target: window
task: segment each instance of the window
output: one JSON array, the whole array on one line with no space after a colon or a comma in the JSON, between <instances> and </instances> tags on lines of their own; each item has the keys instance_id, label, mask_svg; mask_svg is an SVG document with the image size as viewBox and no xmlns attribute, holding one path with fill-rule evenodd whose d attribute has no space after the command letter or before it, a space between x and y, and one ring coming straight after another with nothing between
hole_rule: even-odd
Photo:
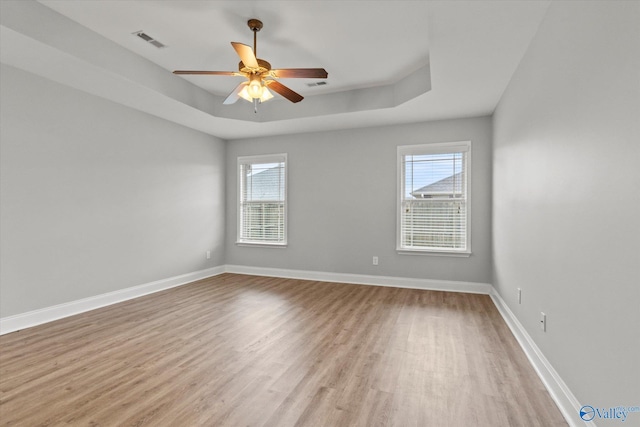
<instances>
[{"instance_id":1,"label":"window","mask_svg":"<svg viewBox=\"0 0 640 427\"><path fill-rule=\"evenodd\" d=\"M468 188L470 153L470 142L456 142L454 143L439 143L411 146L398 146L399 194L397 244L398 251L470 255L469 199Z\"/></svg>"},{"instance_id":2,"label":"window","mask_svg":"<svg viewBox=\"0 0 640 427\"><path fill-rule=\"evenodd\" d=\"M238 158L239 185L238 234L238 243L271 245L282 246L286 245L286 154L243 157Z\"/></svg>"}]
</instances>

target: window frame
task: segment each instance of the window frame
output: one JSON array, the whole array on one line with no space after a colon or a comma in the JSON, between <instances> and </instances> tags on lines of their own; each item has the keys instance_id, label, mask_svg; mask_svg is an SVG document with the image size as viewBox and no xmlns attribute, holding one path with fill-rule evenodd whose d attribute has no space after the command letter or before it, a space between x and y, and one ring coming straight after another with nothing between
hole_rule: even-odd
<instances>
[{"instance_id":1,"label":"window frame","mask_svg":"<svg viewBox=\"0 0 640 427\"><path fill-rule=\"evenodd\" d=\"M454 257L468 257L472 254L471 247L471 217L472 219L471 197L472 145L470 141L457 141L453 142L439 142L414 145L405 145L397 147L397 186L396 209L397 214L396 223L396 250L397 254L418 255L451 256ZM465 225L466 229L465 242L465 249L429 248L419 248L402 246L402 223L404 195L404 170L403 160L405 155L418 154L424 155L454 153L457 152L466 152L465 167L466 211Z\"/></svg>"},{"instance_id":2,"label":"window frame","mask_svg":"<svg viewBox=\"0 0 640 427\"><path fill-rule=\"evenodd\" d=\"M287 153L280 153L276 154L255 155L247 156L237 156L237 201L236 206L237 210L236 245L241 246L278 248L286 248L288 244L288 158ZM242 164L264 164L267 163L284 163L284 180L283 221L283 239L277 242L254 240L244 240L242 237L242 187L243 183L242 168Z\"/></svg>"}]
</instances>

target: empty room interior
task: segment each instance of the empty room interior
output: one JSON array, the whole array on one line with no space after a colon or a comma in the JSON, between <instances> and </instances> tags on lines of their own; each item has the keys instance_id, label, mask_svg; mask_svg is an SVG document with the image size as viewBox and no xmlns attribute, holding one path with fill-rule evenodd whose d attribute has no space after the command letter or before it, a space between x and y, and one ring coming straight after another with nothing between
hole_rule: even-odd
<instances>
[{"instance_id":1,"label":"empty room interior","mask_svg":"<svg viewBox=\"0 0 640 427\"><path fill-rule=\"evenodd\" d=\"M640 38L640 1L348 1L0 0L0 425L207 426L583 426L640 425Z\"/></svg>"}]
</instances>

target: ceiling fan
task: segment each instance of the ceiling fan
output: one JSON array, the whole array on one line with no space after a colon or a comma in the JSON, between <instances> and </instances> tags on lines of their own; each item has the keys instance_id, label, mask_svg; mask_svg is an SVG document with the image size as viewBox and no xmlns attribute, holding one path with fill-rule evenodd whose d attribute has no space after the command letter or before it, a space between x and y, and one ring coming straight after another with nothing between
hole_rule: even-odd
<instances>
[{"instance_id":1,"label":"ceiling fan","mask_svg":"<svg viewBox=\"0 0 640 427\"><path fill-rule=\"evenodd\" d=\"M255 104L253 110L257 112L257 104L273 98L270 89L294 103L301 101L304 97L277 81L280 78L310 78L323 79L328 77L327 71L322 68L298 68L272 69L270 63L262 59L257 58L257 32L262 29L263 23L257 19L249 19L247 24L254 34L254 43L253 50L250 46L236 42L230 42L240 58L239 71L211 71L179 70L173 71L174 74L187 75L214 75L243 76L248 79L239 84L224 101L225 105L234 104L240 97Z\"/></svg>"}]
</instances>

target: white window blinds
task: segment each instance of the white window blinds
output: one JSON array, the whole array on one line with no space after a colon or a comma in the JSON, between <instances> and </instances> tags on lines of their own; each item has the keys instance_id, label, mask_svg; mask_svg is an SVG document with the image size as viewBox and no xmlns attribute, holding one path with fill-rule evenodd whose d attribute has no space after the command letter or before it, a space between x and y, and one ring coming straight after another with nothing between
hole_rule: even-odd
<instances>
[{"instance_id":1,"label":"white window blinds","mask_svg":"<svg viewBox=\"0 0 640 427\"><path fill-rule=\"evenodd\" d=\"M286 154L279 154L266 156L238 157L239 183L239 198L238 243L248 243L282 245L286 244Z\"/></svg>"},{"instance_id":2,"label":"white window blinds","mask_svg":"<svg viewBox=\"0 0 640 427\"><path fill-rule=\"evenodd\" d=\"M399 147L398 152L400 177L399 188L400 197L399 206L398 249L411 251L460 252L465 253L469 251L468 167L470 148L470 142L428 144L424 145Z\"/></svg>"}]
</instances>

